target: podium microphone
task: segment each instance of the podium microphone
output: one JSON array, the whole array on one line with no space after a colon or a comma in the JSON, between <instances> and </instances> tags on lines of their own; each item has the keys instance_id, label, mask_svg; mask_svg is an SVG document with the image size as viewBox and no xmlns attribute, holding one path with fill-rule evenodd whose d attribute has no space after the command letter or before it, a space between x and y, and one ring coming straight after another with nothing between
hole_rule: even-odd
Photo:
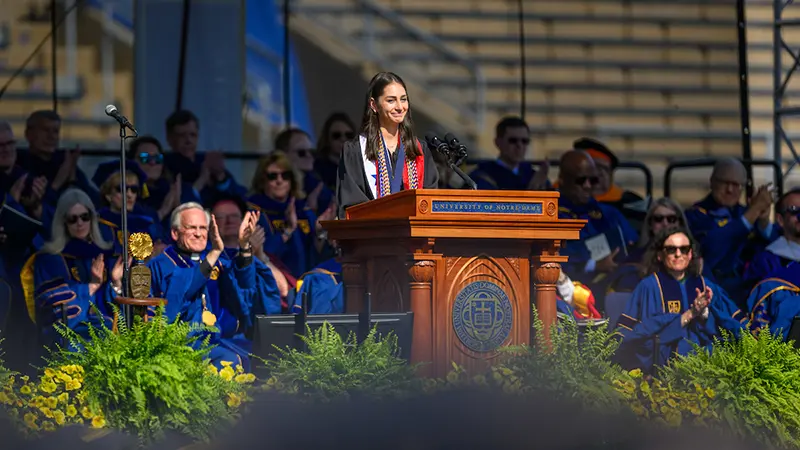
<instances>
[{"instance_id":1,"label":"podium microphone","mask_svg":"<svg viewBox=\"0 0 800 450\"><path fill-rule=\"evenodd\" d=\"M105 114L113 118L123 127L130 129L134 134L138 135L138 132L136 130L126 117L120 114L115 105L110 104L105 107Z\"/></svg>"},{"instance_id":2,"label":"podium microphone","mask_svg":"<svg viewBox=\"0 0 800 450\"><path fill-rule=\"evenodd\" d=\"M444 138L446 143L450 147L451 151L457 158L457 164L467 157L467 147L463 144L461 144L457 138L451 133L447 133Z\"/></svg>"},{"instance_id":3,"label":"podium microphone","mask_svg":"<svg viewBox=\"0 0 800 450\"><path fill-rule=\"evenodd\" d=\"M477 190L477 184L465 173L452 162L453 151L453 147L444 142L437 136L431 132L426 135L426 141L429 147L435 150L443 155L449 166L472 190ZM466 156L466 147L462 145L464 154L463 156L458 154L454 155L460 160ZM448 133L445 138L453 135ZM453 136L453 140L457 143L458 141ZM457 151L461 151L459 147Z\"/></svg>"}]
</instances>

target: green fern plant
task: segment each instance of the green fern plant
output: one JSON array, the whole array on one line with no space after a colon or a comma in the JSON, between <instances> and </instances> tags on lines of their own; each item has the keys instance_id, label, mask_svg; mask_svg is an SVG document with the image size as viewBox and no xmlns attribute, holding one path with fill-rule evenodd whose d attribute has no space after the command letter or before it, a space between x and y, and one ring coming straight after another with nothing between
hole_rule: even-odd
<instances>
[{"instance_id":1,"label":"green fern plant","mask_svg":"<svg viewBox=\"0 0 800 450\"><path fill-rule=\"evenodd\" d=\"M774 448L800 448L800 352L790 343L785 343L768 332L762 332L755 336L745 332L738 338L727 332L723 332L722 337L714 341L712 353L698 346L690 355L676 357L670 364L659 371L659 377L675 388L693 392L697 385L712 389L714 393L712 404L721 419L733 433L739 436L756 438L766 446Z\"/></svg>"},{"instance_id":2,"label":"green fern plant","mask_svg":"<svg viewBox=\"0 0 800 450\"><path fill-rule=\"evenodd\" d=\"M355 396L367 396L379 398L396 397L408 394L419 381L414 375L416 366L411 366L398 355L397 337L392 333L380 337L374 327L362 343L358 343L355 334L350 332L345 339L326 321L314 332L308 326L306 334L302 339L307 349L305 352L294 349L275 348L280 352L276 360L264 361L271 375L264 388L287 393L298 393L311 400L324 402L336 399L345 399Z\"/></svg>"},{"instance_id":3,"label":"green fern plant","mask_svg":"<svg viewBox=\"0 0 800 450\"><path fill-rule=\"evenodd\" d=\"M156 315L147 322L138 317L129 329L122 319L117 319L117 333L104 326L88 329L89 339L85 339L69 328L59 327L58 331L69 343L66 349L56 349L50 357L52 366L77 365L84 368L84 382L90 404L102 410L109 426L137 435L142 446L147 445L162 437L166 430L177 431L197 440L207 441L219 427L235 418L235 409L226 405L230 394L240 395L242 386L231 380L224 379L210 370L206 358L210 349L207 338L195 349L191 347L197 341L197 333L206 328L179 321L170 323L164 315L163 308L159 308Z\"/></svg>"},{"instance_id":4,"label":"green fern plant","mask_svg":"<svg viewBox=\"0 0 800 450\"><path fill-rule=\"evenodd\" d=\"M590 409L610 412L626 410L623 399L613 386L613 382L624 373L620 367L612 362L611 358L619 344L614 335L603 326L586 327L581 334L575 321L562 321L550 327L550 347L536 345L507 347L501 350L505 355L503 366L509 369L517 376L521 377L524 385L533 389L544 390L560 398L575 400ZM544 342L544 326L534 307L532 318L538 342Z\"/></svg>"}]
</instances>

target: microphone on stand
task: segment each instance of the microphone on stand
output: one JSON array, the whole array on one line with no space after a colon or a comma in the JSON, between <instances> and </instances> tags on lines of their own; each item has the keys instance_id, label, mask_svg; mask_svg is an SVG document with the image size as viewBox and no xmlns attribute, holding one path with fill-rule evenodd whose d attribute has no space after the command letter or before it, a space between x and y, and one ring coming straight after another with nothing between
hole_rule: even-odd
<instances>
[{"instance_id":1,"label":"microphone on stand","mask_svg":"<svg viewBox=\"0 0 800 450\"><path fill-rule=\"evenodd\" d=\"M134 134L138 135L137 131L126 117L120 114L116 106L110 104L105 107L105 113L109 116L113 118L123 127L130 129Z\"/></svg>"},{"instance_id":2,"label":"microphone on stand","mask_svg":"<svg viewBox=\"0 0 800 450\"><path fill-rule=\"evenodd\" d=\"M451 133L447 133L444 138L446 143L450 147L451 151L457 157L455 164L460 164L467 156L467 147L463 144L461 144L457 138Z\"/></svg>"},{"instance_id":3,"label":"microphone on stand","mask_svg":"<svg viewBox=\"0 0 800 450\"><path fill-rule=\"evenodd\" d=\"M426 135L426 141L429 147L435 150L444 156L450 168L473 190L477 190L477 184L470 177L454 164L452 156L454 156L460 160L466 157L466 147L462 145L463 149L464 155L458 154L453 155L453 147L445 142L442 142L440 138L431 132ZM457 148L456 151L461 152L461 148ZM449 132L445 137L452 136ZM453 136L453 140L458 141Z\"/></svg>"}]
</instances>

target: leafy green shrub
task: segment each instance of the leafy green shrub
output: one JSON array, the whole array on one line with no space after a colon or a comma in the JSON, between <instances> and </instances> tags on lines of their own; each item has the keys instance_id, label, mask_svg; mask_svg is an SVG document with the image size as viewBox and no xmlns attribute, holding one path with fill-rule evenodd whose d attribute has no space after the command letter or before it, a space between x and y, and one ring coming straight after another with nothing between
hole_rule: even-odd
<instances>
[{"instance_id":1,"label":"leafy green shrub","mask_svg":"<svg viewBox=\"0 0 800 450\"><path fill-rule=\"evenodd\" d=\"M127 328L123 320L117 320L117 334L106 327L89 329L90 340L85 339L70 329L61 327L59 331L77 351L61 349L54 352L52 362L54 366L79 366L83 368L83 377L89 407L102 411L109 426L137 435L142 446L162 437L166 430L178 431L198 440L207 441L220 426L236 419L236 409L246 395L245 383L237 383L235 370L228 366L224 377L210 369L206 359L210 348L205 340L197 351L189 346L197 340L190 334L204 327L177 321L170 324L160 308L156 316L145 322L138 316L131 328Z\"/></svg>"},{"instance_id":2,"label":"leafy green shrub","mask_svg":"<svg viewBox=\"0 0 800 450\"><path fill-rule=\"evenodd\" d=\"M715 396L714 390L695 384L692 391L682 390L676 390L671 386L658 379L649 379L643 376L641 370L636 369L612 382L619 393L623 395L633 412L640 418L654 421L670 427L679 427L687 424L714 428L719 426L719 417L711 404Z\"/></svg>"},{"instance_id":3,"label":"leafy green shrub","mask_svg":"<svg viewBox=\"0 0 800 450\"><path fill-rule=\"evenodd\" d=\"M755 336L745 332L737 339L725 331L721 338L713 342L713 353L700 348L690 355L677 357L667 366L659 370L659 377L673 388L692 393L697 385L712 389L714 393L711 403L721 419L733 433L740 437L752 436L768 446L778 448L800 448L800 352L790 343L785 343L768 332L763 332Z\"/></svg>"},{"instance_id":4,"label":"leafy green shrub","mask_svg":"<svg viewBox=\"0 0 800 450\"><path fill-rule=\"evenodd\" d=\"M623 370L610 359L618 347L616 337L603 326L586 327L581 334L575 321L563 321L550 327L550 348L536 345L509 347L502 350L507 355L503 362L503 367L510 370L511 374L520 377L523 385L529 388L548 392L560 399L569 399L579 402L586 408L608 412L624 410L626 405L612 383L623 374ZM534 308L532 318L538 342L543 342L543 324Z\"/></svg>"},{"instance_id":5,"label":"leafy green shrub","mask_svg":"<svg viewBox=\"0 0 800 450\"><path fill-rule=\"evenodd\" d=\"M415 368L398 356L397 337L392 333L380 338L374 327L363 342L357 343L356 335L351 332L345 340L335 331L333 326L326 322L314 332L308 326L306 335L302 337L307 348L306 352L290 349L277 348L280 353L278 360L265 361L271 376L265 385L266 389L289 393L297 393L316 401L327 401L361 395L379 398L405 395L414 391L414 387L419 385L421 380L414 377Z\"/></svg>"}]
</instances>

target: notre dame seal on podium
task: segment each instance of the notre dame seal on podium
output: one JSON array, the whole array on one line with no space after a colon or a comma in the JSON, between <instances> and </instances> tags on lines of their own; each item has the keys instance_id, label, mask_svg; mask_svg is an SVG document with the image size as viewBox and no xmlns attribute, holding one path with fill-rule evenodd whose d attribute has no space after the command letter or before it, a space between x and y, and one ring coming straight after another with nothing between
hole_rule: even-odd
<instances>
[{"instance_id":1,"label":"notre dame seal on podium","mask_svg":"<svg viewBox=\"0 0 800 450\"><path fill-rule=\"evenodd\" d=\"M501 346L510 335L513 322L513 314L511 301L501 287L494 283L487 281L475 281L466 286L457 294L453 307L453 325L455 333L463 344L468 348L476 352L490 352Z\"/></svg>"}]
</instances>

